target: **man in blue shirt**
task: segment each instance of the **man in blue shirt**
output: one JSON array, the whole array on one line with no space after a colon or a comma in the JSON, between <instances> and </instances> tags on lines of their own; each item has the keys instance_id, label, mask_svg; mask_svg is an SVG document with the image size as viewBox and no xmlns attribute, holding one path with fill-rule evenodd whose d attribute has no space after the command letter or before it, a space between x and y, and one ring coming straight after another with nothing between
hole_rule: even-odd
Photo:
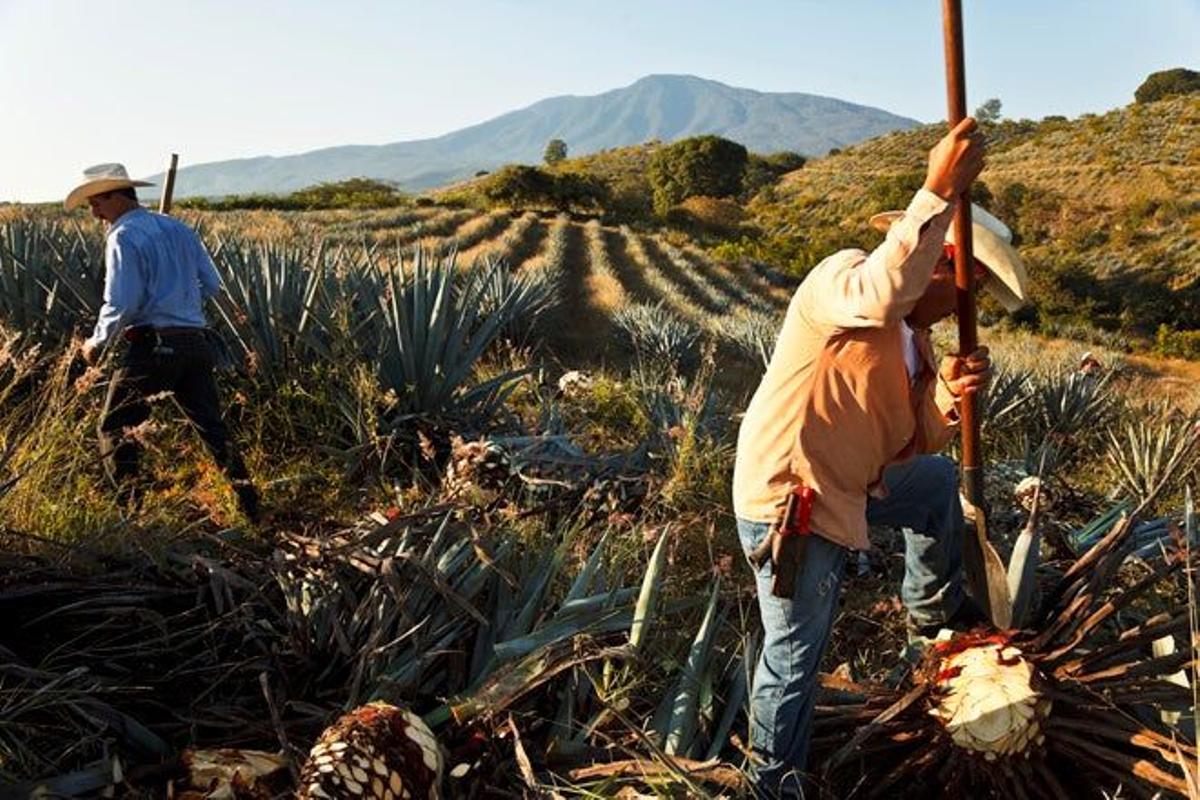
<instances>
[{"instance_id":1,"label":"man in blue shirt","mask_svg":"<svg viewBox=\"0 0 1200 800\"><path fill-rule=\"evenodd\" d=\"M102 164L84 170L85 181L68 195L65 204L68 211L87 202L94 216L106 223L104 301L92 335L83 345L83 358L93 364L101 351L121 339L129 344L110 382L98 431L106 471L119 489L134 499L138 498L137 479L140 444L129 431L150 418L150 397L164 393L172 395L230 481L243 512L254 522L259 516L259 496L224 423L213 372L214 358L207 338L203 302L217 294L221 282L210 257L196 233L178 220L140 208L134 187L150 184L131 180L121 164Z\"/></svg>"}]
</instances>

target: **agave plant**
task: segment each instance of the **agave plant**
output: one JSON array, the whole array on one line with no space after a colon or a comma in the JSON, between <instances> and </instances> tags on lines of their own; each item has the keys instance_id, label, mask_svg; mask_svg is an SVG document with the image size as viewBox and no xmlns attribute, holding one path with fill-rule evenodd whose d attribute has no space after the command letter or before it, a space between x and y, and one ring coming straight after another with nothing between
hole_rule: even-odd
<instances>
[{"instance_id":1,"label":"agave plant","mask_svg":"<svg viewBox=\"0 0 1200 800\"><path fill-rule=\"evenodd\" d=\"M622 333L626 346L640 359L648 364L664 365L676 371L686 370L698 364L699 350L699 331L691 323L677 315L660 302L656 304L635 303L619 309L613 316L613 322Z\"/></svg>"},{"instance_id":2,"label":"agave plant","mask_svg":"<svg viewBox=\"0 0 1200 800\"><path fill-rule=\"evenodd\" d=\"M1133 583L1113 581L1134 546L1135 513L1112 518L1104 535L1048 587L1022 626L1006 630L982 628L932 644L908 685L897 689L841 685L818 716L816 741L824 781L837 796L1069 797L1128 789L1140 796L1187 795L1196 765L1196 750L1183 735L1143 709L1186 710L1194 703L1191 690L1168 677L1193 663L1192 652L1147 657L1147 648L1156 640L1190 633L1189 610L1138 615L1137 605L1188 560L1188 549L1176 549Z\"/></svg>"},{"instance_id":3,"label":"agave plant","mask_svg":"<svg viewBox=\"0 0 1200 800\"><path fill-rule=\"evenodd\" d=\"M49 346L61 345L93 321L101 305L104 279L104 263L100 237L86 234L79 226L70 227L31 220L20 219L0 226L0 324L21 332L32 341Z\"/></svg>"},{"instance_id":4,"label":"agave plant","mask_svg":"<svg viewBox=\"0 0 1200 800\"><path fill-rule=\"evenodd\" d=\"M379 298L380 339L377 366L382 384L399 398L397 411L404 414L443 414L481 421L488 418L523 371L510 371L473 385L474 370L482 356L505 330L534 317L548 306L547 285L533 280L511 279L497 273L508 271L503 262L472 266L460 280L453 251L440 259L419 248L411 260L386 274L383 293Z\"/></svg>"},{"instance_id":5,"label":"agave plant","mask_svg":"<svg viewBox=\"0 0 1200 800\"><path fill-rule=\"evenodd\" d=\"M1200 424L1196 419L1172 413L1164 408L1149 411L1121 427L1108 429L1107 460L1113 469L1118 484L1125 493L1139 503L1144 503L1193 473L1200 458Z\"/></svg>"},{"instance_id":6,"label":"agave plant","mask_svg":"<svg viewBox=\"0 0 1200 800\"><path fill-rule=\"evenodd\" d=\"M983 396L979 414L984 426L983 431L991 447L1002 445L1027 428L1030 405L1033 398L1030 376L1026 373L1001 367L996 370L991 382Z\"/></svg>"},{"instance_id":7,"label":"agave plant","mask_svg":"<svg viewBox=\"0 0 1200 800\"><path fill-rule=\"evenodd\" d=\"M551 273L532 271L517 271L503 258L485 257L468 275L466 283L477 282L480 289L480 314L485 317L502 313L508 318L496 336L509 343L517 345L524 344L539 321L558 304L560 297L560 279ZM474 286L464 286L463 291L472 291Z\"/></svg>"},{"instance_id":8,"label":"agave plant","mask_svg":"<svg viewBox=\"0 0 1200 800\"><path fill-rule=\"evenodd\" d=\"M1034 385L1037 411L1041 422L1040 433L1069 441L1082 432L1098 430L1110 417L1115 408L1115 396L1111 387L1112 371L1094 374L1074 370L1055 373L1037 380Z\"/></svg>"},{"instance_id":9,"label":"agave plant","mask_svg":"<svg viewBox=\"0 0 1200 800\"><path fill-rule=\"evenodd\" d=\"M284 381L296 367L329 355L328 335L321 321L324 285L329 273L328 252L322 239L312 248L282 244L246 243L230 239L218 242L213 249L214 261L223 277L223 293L217 298L218 330L234 344L234 360L274 384Z\"/></svg>"},{"instance_id":10,"label":"agave plant","mask_svg":"<svg viewBox=\"0 0 1200 800\"><path fill-rule=\"evenodd\" d=\"M747 358L760 362L765 370L774 351L781 321L778 315L759 311L752 311L724 318L721 323L720 330L721 336Z\"/></svg>"}]
</instances>

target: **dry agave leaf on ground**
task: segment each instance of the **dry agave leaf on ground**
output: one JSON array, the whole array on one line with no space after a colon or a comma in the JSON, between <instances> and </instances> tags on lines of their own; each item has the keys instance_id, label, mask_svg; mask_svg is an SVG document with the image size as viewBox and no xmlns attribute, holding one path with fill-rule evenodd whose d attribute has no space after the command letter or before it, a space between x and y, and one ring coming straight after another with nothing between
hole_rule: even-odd
<instances>
[{"instance_id":1,"label":"dry agave leaf on ground","mask_svg":"<svg viewBox=\"0 0 1200 800\"><path fill-rule=\"evenodd\" d=\"M289 760L283 756L262 751L231 749L187 750L181 755L181 760L188 773L188 789L177 795L182 800L266 800L274 795L291 779L284 774L282 782L277 779L288 769Z\"/></svg>"},{"instance_id":2,"label":"dry agave leaf on ground","mask_svg":"<svg viewBox=\"0 0 1200 800\"><path fill-rule=\"evenodd\" d=\"M1151 655L1152 641L1189 633L1189 611L1158 613L1130 625L1128 612L1183 566L1188 556L1175 547L1147 566L1148 575L1129 585L1113 580L1119 568L1135 547L1136 514L1111 518L1094 532L1100 538L1047 590L1025 629L1004 631L981 629L930 646L910 685L894 690L872 687L845 702L820 701L813 746L823 788L836 797L927 796L1065 798L1122 789L1140 797L1187 795L1187 766L1195 763L1196 751L1179 730L1163 725L1160 711L1187 711L1193 703L1192 691L1168 677L1194 664L1191 652Z\"/></svg>"}]
</instances>

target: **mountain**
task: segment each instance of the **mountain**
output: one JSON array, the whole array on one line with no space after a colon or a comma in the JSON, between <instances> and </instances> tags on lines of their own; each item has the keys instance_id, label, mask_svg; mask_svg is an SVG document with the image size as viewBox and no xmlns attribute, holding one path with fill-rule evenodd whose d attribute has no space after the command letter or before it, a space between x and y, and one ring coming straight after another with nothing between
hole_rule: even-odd
<instances>
[{"instance_id":1,"label":"mountain","mask_svg":"<svg viewBox=\"0 0 1200 800\"><path fill-rule=\"evenodd\" d=\"M322 182L364 177L394 181L409 191L439 186L507 163L538 163L549 139L564 139L574 156L655 139L670 141L701 134L716 134L742 143L753 152L797 151L807 155L818 155L893 131L914 127L918 121L842 100L801 93L765 93L690 76L658 75L643 78L629 86L593 96L565 96L546 99L527 107L436 138L372 146L359 145L332 147L289 156L266 156L200 164L178 171L176 196L215 196L254 192L288 192ZM150 178L161 186L161 175Z\"/></svg>"}]
</instances>

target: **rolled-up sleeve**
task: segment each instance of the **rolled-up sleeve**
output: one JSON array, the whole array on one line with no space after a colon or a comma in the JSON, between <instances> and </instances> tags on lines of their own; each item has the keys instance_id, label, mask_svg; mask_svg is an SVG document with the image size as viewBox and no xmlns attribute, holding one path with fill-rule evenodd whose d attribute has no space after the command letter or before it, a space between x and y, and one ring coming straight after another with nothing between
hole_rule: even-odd
<instances>
[{"instance_id":1,"label":"rolled-up sleeve","mask_svg":"<svg viewBox=\"0 0 1200 800\"><path fill-rule=\"evenodd\" d=\"M952 216L952 204L923 188L918 191L900 219L891 226L884 241L869 254L856 250L842 251L831 256L816 267L801 287L804 312L814 324L835 328L880 327L895 323L907 316L926 289L940 254L943 241Z\"/></svg>"},{"instance_id":2,"label":"rolled-up sleeve","mask_svg":"<svg viewBox=\"0 0 1200 800\"><path fill-rule=\"evenodd\" d=\"M127 238L119 233L108 238L105 252L106 270L103 301L93 333L89 340L92 345L99 346L106 344L140 308L144 301L145 286L143 268L138 251Z\"/></svg>"}]
</instances>

